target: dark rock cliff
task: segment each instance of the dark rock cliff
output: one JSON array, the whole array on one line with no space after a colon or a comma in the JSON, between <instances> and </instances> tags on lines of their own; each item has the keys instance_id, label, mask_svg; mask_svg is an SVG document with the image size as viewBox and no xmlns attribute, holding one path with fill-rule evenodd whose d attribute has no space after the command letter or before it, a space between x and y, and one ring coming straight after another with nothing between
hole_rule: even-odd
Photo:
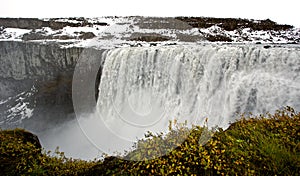
<instances>
[{"instance_id":1,"label":"dark rock cliff","mask_svg":"<svg viewBox=\"0 0 300 176\"><path fill-rule=\"evenodd\" d=\"M82 56L87 62L85 67L80 68L82 72L87 72L89 69L88 65L96 65L93 63L101 61L101 51L92 49L76 48L62 48L56 44L46 44L30 42L2 41L0 44L0 75L1 99L5 100L0 105L0 128L7 128L20 126L37 131L44 130L50 124L56 124L69 119L73 118L72 89L72 85L73 73L77 62ZM33 111L28 115L26 111ZM94 56L89 60L90 55Z\"/></svg>"}]
</instances>

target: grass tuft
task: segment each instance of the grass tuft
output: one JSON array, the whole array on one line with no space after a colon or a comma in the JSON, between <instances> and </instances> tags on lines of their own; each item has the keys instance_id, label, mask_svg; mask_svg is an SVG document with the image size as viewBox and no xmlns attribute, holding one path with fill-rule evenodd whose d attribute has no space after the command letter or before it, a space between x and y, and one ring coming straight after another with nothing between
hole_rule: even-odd
<instances>
[{"instance_id":1,"label":"grass tuft","mask_svg":"<svg viewBox=\"0 0 300 176\"><path fill-rule=\"evenodd\" d=\"M106 156L103 161L88 161L76 160L65 157L63 152L56 151L54 155L43 152L35 143L15 134L25 132L19 129L12 131L1 131L0 134L1 141L0 146L0 169L3 175L143 175L256 175L296 175L300 173L300 113L295 112L292 108L287 107L283 110L279 110L273 114L267 114L254 117L246 117L242 115L241 119L231 124L229 128L225 130L220 128L213 132L208 130L206 127L201 127L196 125L191 128L187 128L186 124L170 124L170 131L166 134L154 134L150 132L145 135L146 139L140 140L136 143L136 149L127 153L122 159L118 157ZM150 155L157 154L161 152L168 153L158 158L151 159ZM170 146L176 146L174 150L167 151ZM128 159L140 160L134 161Z\"/></svg>"}]
</instances>

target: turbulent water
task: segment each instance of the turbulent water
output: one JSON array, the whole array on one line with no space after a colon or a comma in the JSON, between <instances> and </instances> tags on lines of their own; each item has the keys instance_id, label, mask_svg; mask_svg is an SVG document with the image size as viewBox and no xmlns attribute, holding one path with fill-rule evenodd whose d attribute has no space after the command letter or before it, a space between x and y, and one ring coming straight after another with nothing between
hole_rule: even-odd
<instances>
[{"instance_id":1,"label":"turbulent water","mask_svg":"<svg viewBox=\"0 0 300 176\"><path fill-rule=\"evenodd\" d=\"M89 140L102 151L110 152L130 147L137 138L142 137L147 130L158 132L167 130L169 120L186 121L190 124L196 124L203 125L207 117L209 126L218 126L226 128L230 122L234 122L240 113L249 112L256 114L261 113L272 112L284 106L291 106L300 111L300 50L296 47L267 47L259 46L209 45L185 45L181 46L149 47L123 48L111 50L106 53L99 88L99 94L95 113L88 118L80 118L79 123Z\"/></svg>"},{"instance_id":2,"label":"turbulent water","mask_svg":"<svg viewBox=\"0 0 300 176\"><path fill-rule=\"evenodd\" d=\"M107 54L99 87L99 96L97 106L107 121L114 120L120 116L144 125L157 120L169 118L176 118L199 122L203 117L207 117L211 125L215 124L227 127L229 121L234 121L235 114L244 112L261 113L272 111L287 105L300 109L300 53L298 49L288 48L271 48L265 49L261 47L239 46L172 46L173 47L129 48L112 50ZM140 111L149 111L149 122L132 117ZM154 109L150 113L149 104L153 99ZM163 112L154 112L156 107ZM161 113L158 118L156 113ZM136 115L147 117L147 115Z\"/></svg>"}]
</instances>

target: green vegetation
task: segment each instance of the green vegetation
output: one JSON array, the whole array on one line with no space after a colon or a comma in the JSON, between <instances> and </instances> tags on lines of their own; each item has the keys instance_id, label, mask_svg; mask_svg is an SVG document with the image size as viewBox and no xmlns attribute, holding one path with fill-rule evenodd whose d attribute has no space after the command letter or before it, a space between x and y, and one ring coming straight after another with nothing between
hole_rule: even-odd
<instances>
[{"instance_id":1,"label":"green vegetation","mask_svg":"<svg viewBox=\"0 0 300 176\"><path fill-rule=\"evenodd\" d=\"M300 113L295 112L292 108L288 107L283 110L278 111L274 114L261 115L257 117L248 117L244 116L225 130L218 129L213 133L208 131L206 127L195 126L188 128L183 124L177 124L166 134L154 134L150 133L146 134L146 138L137 142L135 150L127 153L124 160L116 157L107 157L102 161L87 162L78 160L69 159L59 152L54 156L40 152L39 148L30 142L24 143L24 139L5 131L0 132L1 138L0 169L7 175L23 174L40 175L296 175L300 173ZM167 154L155 159L148 159L153 154L159 154L159 152L167 152ZM173 150L167 151L166 146L178 146ZM179 140L185 138L184 142Z\"/></svg>"},{"instance_id":2,"label":"green vegetation","mask_svg":"<svg viewBox=\"0 0 300 176\"><path fill-rule=\"evenodd\" d=\"M37 138L35 139L34 135L24 130L20 129L13 130L5 130L0 132L0 175L61 175L81 175L93 166L96 162L90 162L68 158L65 157L63 152L59 152L58 150L51 156L49 151L48 153L42 152L41 147Z\"/></svg>"}]
</instances>

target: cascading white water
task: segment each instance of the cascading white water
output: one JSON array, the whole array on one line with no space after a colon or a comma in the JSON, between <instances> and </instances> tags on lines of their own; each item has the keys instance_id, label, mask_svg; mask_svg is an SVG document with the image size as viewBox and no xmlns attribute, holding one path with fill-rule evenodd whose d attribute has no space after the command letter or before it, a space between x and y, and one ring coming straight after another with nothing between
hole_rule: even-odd
<instances>
[{"instance_id":1,"label":"cascading white water","mask_svg":"<svg viewBox=\"0 0 300 176\"><path fill-rule=\"evenodd\" d=\"M176 119L182 122L186 119L189 124L203 125L204 121L208 117L208 126L226 127L238 117L237 113L251 112L255 114L271 112L284 106L291 106L300 110L300 48L276 47L266 49L261 46L193 45L184 45L182 46L148 47L126 48L114 49L107 53L100 82L96 118L93 128L88 125L83 128L90 139L104 151L122 150L125 146L130 147L137 138L142 138L146 131L160 132L167 129L169 120ZM94 131L98 128L105 137L101 137Z\"/></svg>"},{"instance_id":2,"label":"cascading white water","mask_svg":"<svg viewBox=\"0 0 300 176\"><path fill-rule=\"evenodd\" d=\"M135 109L143 108L143 100L141 92L152 91L151 95L159 99L159 106L164 106L164 117L169 118L183 118L193 122L196 117L197 122L207 116L211 125L215 124L226 127L229 121L234 121L235 113L247 112L258 113L264 113L268 111L273 111L283 106L288 105L300 109L300 53L299 49L291 48L280 48L278 47L266 49L262 47L252 46L220 46L216 45L202 46L189 45L187 46L177 46L138 48L123 48L110 51L107 55L99 88L99 96L97 105L105 119L114 121L114 119L119 118L121 112L126 110L131 98ZM126 113L122 116L127 116Z\"/></svg>"},{"instance_id":3,"label":"cascading white water","mask_svg":"<svg viewBox=\"0 0 300 176\"><path fill-rule=\"evenodd\" d=\"M189 124L203 125L206 118L208 118L208 125L212 127L216 125L226 128L229 124L239 117L236 113L252 112L254 114L272 112L284 106L294 107L298 112L300 108L300 47L277 46L266 48L256 45L179 45L177 46L151 47L121 48L110 50L106 55L101 77L96 112L88 118L80 118L79 123L87 138L102 151L110 153L117 151L121 152L130 147L135 140L142 137L146 131L162 132L167 129L169 120L176 119L182 122L186 119Z\"/></svg>"}]
</instances>

